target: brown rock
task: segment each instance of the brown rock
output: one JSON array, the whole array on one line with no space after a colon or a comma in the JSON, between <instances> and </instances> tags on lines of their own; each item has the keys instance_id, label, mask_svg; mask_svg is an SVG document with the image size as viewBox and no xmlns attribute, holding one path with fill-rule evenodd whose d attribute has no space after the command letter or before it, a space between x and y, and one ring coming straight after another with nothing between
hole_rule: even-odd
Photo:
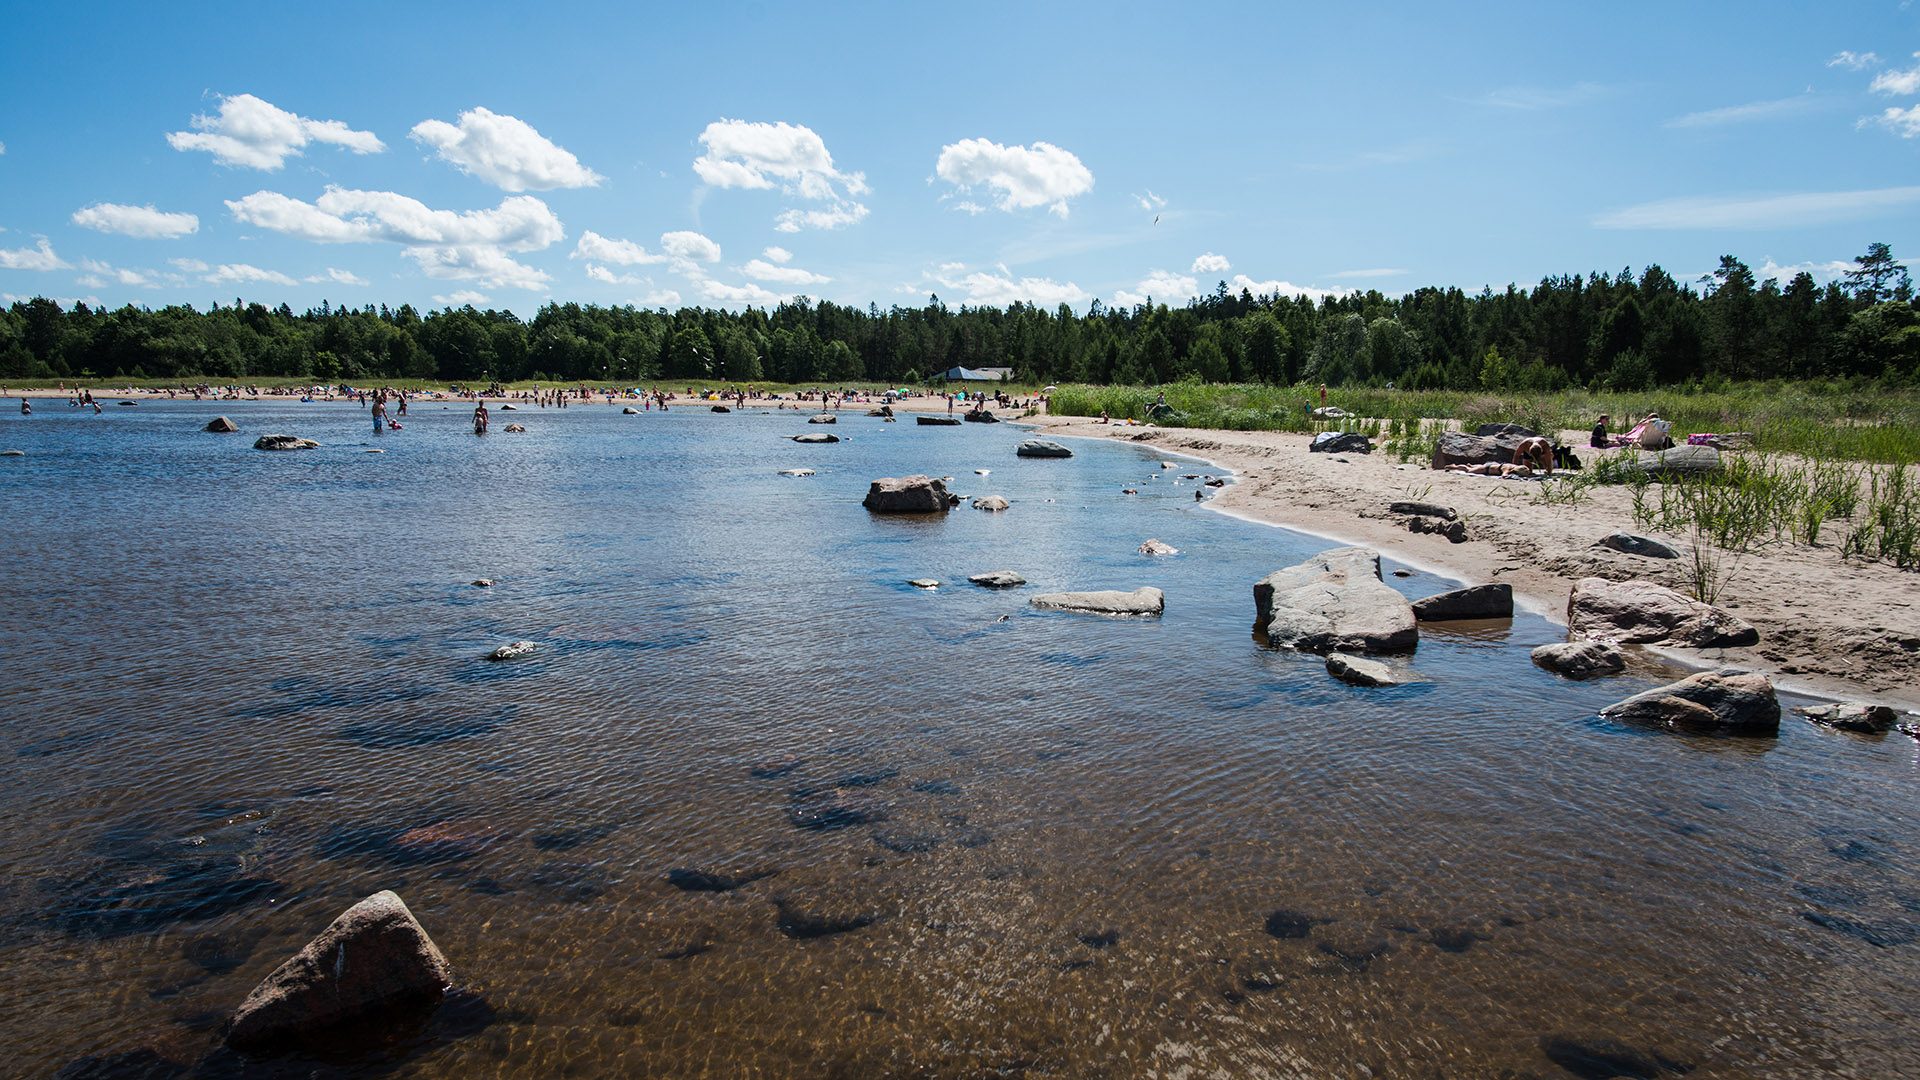
<instances>
[{"instance_id":1,"label":"brown rock","mask_svg":"<svg viewBox=\"0 0 1920 1080\"><path fill-rule=\"evenodd\" d=\"M1512 586L1503 582L1469 587L1432 596L1413 602L1412 606L1416 619L1423 621L1436 621L1478 619L1511 619L1513 615Z\"/></svg>"},{"instance_id":2,"label":"brown rock","mask_svg":"<svg viewBox=\"0 0 1920 1080\"><path fill-rule=\"evenodd\" d=\"M1754 645L1760 638L1756 628L1723 609L1689 598L1671 589L1646 581L1613 582L1600 578L1585 578L1576 583L1569 598L1568 621L1570 630L1577 636L1637 643L1656 643L1695 648Z\"/></svg>"},{"instance_id":3,"label":"brown rock","mask_svg":"<svg viewBox=\"0 0 1920 1080\"><path fill-rule=\"evenodd\" d=\"M1380 580L1379 553L1361 547L1326 550L1303 563L1276 572L1255 583L1256 620L1254 630L1266 633L1269 644L1320 653L1336 651L1374 653L1410 652L1416 647L1418 634L1413 612L1406 598Z\"/></svg>"},{"instance_id":4,"label":"brown rock","mask_svg":"<svg viewBox=\"0 0 1920 1080\"><path fill-rule=\"evenodd\" d=\"M1717 671L1702 672L1666 686L1644 692L1600 710L1601 717L1624 722L1655 725L1677 730L1726 732L1734 734L1777 735L1781 710L1772 685L1764 675L1727 667Z\"/></svg>"},{"instance_id":5,"label":"brown rock","mask_svg":"<svg viewBox=\"0 0 1920 1080\"><path fill-rule=\"evenodd\" d=\"M863 503L864 508L877 513L942 513L948 510L957 499L949 494L943 481L923 475L914 475L900 478L888 477L872 481Z\"/></svg>"}]
</instances>

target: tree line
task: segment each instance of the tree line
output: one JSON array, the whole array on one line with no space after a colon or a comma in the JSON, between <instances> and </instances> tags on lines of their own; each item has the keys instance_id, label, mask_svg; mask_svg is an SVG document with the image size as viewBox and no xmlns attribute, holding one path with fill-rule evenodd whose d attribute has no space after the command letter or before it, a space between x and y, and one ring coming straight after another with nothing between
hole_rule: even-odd
<instances>
[{"instance_id":1,"label":"tree line","mask_svg":"<svg viewBox=\"0 0 1920 1080\"><path fill-rule=\"evenodd\" d=\"M727 380L836 385L919 381L954 367L1010 367L1020 381L1152 384L1183 380L1551 391L1576 386L1618 390L1763 378L1861 378L1902 385L1920 384L1920 318L1908 273L1886 244L1876 243L1839 279L1822 286L1808 273L1763 282L1733 255L1697 282L1680 282L1659 267L1547 278L1528 289L1419 288L1396 298L1372 290L1316 299L1217 289L1178 306L1145 302L1126 309L1093 301L1083 314L1067 306L949 307L935 295L920 307L855 307L800 297L767 310L665 309L549 303L528 321L507 310L319 307L302 312L236 300L232 305L98 308L34 298L0 310L0 378L312 379L317 382L550 380L629 385Z\"/></svg>"}]
</instances>

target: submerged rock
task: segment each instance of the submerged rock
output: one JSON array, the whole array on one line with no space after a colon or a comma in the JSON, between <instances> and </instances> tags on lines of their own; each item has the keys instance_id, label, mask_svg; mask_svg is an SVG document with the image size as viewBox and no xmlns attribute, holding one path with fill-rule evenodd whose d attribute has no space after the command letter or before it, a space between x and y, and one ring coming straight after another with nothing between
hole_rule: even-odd
<instances>
[{"instance_id":1,"label":"submerged rock","mask_svg":"<svg viewBox=\"0 0 1920 1080\"><path fill-rule=\"evenodd\" d=\"M1419 637L1412 609L1407 599L1380 579L1379 553L1362 547L1327 550L1298 565L1271 574L1253 585L1256 608L1255 631L1265 633L1269 644L1320 653L1336 651L1382 653L1413 651Z\"/></svg>"},{"instance_id":2,"label":"submerged rock","mask_svg":"<svg viewBox=\"0 0 1920 1080\"><path fill-rule=\"evenodd\" d=\"M488 655L487 659L494 661L507 661L520 659L533 654L539 648L535 642L521 640L513 642L499 647Z\"/></svg>"},{"instance_id":3,"label":"submerged rock","mask_svg":"<svg viewBox=\"0 0 1920 1080\"><path fill-rule=\"evenodd\" d=\"M779 475L789 477L802 478L816 475L816 470L809 468L792 468L779 471Z\"/></svg>"},{"instance_id":4,"label":"submerged rock","mask_svg":"<svg viewBox=\"0 0 1920 1080\"><path fill-rule=\"evenodd\" d=\"M1335 652L1327 655L1325 665L1329 674L1342 681L1353 685L1367 687L1382 687L1402 685L1413 680L1385 663L1375 660Z\"/></svg>"},{"instance_id":5,"label":"submerged rock","mask_svg":"<svg viewBox=\"0 0 1920 1080\"><path fill-rule=\"evenodd\" d=\"M1607 641L1578 640L1539 646L1530 652L1532 662L1542 668L1570 679L1581 680L1622 672L1625 666L1625 653L1619 646Z\"/></svg>"},{"instance_id":6,"label":"submerged rock","mask_svg":"<svg viewBox=\"0 0 1920 1080\"><path fill-rule=\"evenodd\" d=\"M947 490L942 480L922 475L913 475L899 478L887 477L872 481L863 503L864 508L877 513L942 513L950 509L956 500Z\"/></svg>"},{"instance_id":7,"label":"submerged rock","mask_svg":"<svg viewBox=\"0 0 1920 1080\"><path fill-rule=\"evenodd\" d=\"M313 1037L344 1023L384 1018L400 1007L437 1004L451 982L451 967L398 895L382 890L350 908L296 954L263 980L237 1009L227 1035L228 1044L243 1050L260 1050Z\"/></svg>"},{"instance_id":8,"label":"submerged rock","mask_svg":"<svg viewBox=\"0 0 1920 1080\"><path fill-rule=\"evenodd\" d=\"M1895 710L1887 706L1855 702L1847 702L1799 707L1794 710L1816 724L1861 734L1884 734L1893 726L1898 718Z\"/></svg>"},{"instance_id":9,"label":"submerged rock","mask_svg":"<svg viewBox=\"0 0 1920 1080\"><path fill-rule=\"evenodd\" d=\"M784 897L775 900L777 912L777 928L787 937L797 939L810 939L850 932L871 925L878 920L879 914L843 904L828 904L799 901Z\"/></svg>"},{"instance_id":10,"label":"submerged rock","mask_svg":"<svg viewBox=\"0 0 1920 1080\"><path fill-rule=\"evenodd\" d=\"M1479 619L1510 619L1513 615L1513 598L1511 584L1494 583L1467 587L1414 601L1412 606L1416 619L1422 621L1437 621Z\"/></svg>"},{"instance_id":11,"label":"submerged rock","mask_svg":"<svg viewBox=\"0 0 1920 1080\"><path fill-rule=\"evenodd\" d=\"M923 426L959 426L961 422L957 417L925 415L920 415L916 417L916 424Z\"/></svg>"},{"instance_id":12,"label":"submerged rock","mask_svg":"<svg viewBox=\"0 0 1920 1080\"><path fill-rule=\"evenodd\" d=\"M1621 722L1645 724L1690 731L1716 731L1734 734L1763 735L1777 734L1781 710L1771 682L1763 675L1734 668L1723 668L1717 671L1701 672L1674 683L1638 694L1601 710L1601 717Z\"/></svg>"},{"instance_id":13,"label":"submerged rock","mask_svg":"<svg viewBox=\"0 0 1920 1080\"><path fill-rule=\"evenodd\" d=\"M767 869L738 873L733 873L686 868L675 868L668 871L665 876L667 882L679 890L693 892L731 892L752 883L776 875L778 870Z\"/></svg>"},{"instance_id":14,"label":"submerged rock","mask_svg":"<svg viewBox=\"0 0 1920 1080\"><path fill-rule=\"evenodd\" d=\"M629 406L621 409L622 415L640 415L640 410Z\"/></svg>"},{"instance_id":15,"label":"submerged rock","mask_svg":"<svg viewBox=\"0 0 1920 1080\"><path fill-rule=\"evenodd\" d=\"M527 430L525 426L517 423L509 423L502 429L506 433L525 433Z\"/></svg>"},{"instance_id":16,"label":"submerged rock","mask_svg":"<svg viewBox=\"0 0 1920 1080\"><path fill-rule=\"evenodd\" d=\"M1157 539L1150 539L1139 545L1138 554L1153 556L1171 556L1179 554L1178 549Z\"/></svg>"},{"instance_id":17,"label":"submerged rock","mask_svg":"<svg viewBox=\"0 0 1920 1080\"><path fill-rule=\"evenodd\" d=\"M987 588L1007 588L1025 585L1027 580L1012 570L996 570L969 576L968 580L972 583Z\"/></svg>"},{"instance_id":18,"label":"submerged rock","mask_svg":"<svg viewBox=\"0 0 1920 1080\"><path fill-rule=\"evenodd\" d=\"M473 587L486 588L492 587L495 583L493 579L480 578L472 581L471 584Z\"/></svg>"},{"instance_id":19,"label":"submerged rock","mask_svg":"<svg viewBox=\"0 0 1920 1080\"><path fill-rule=\"evenodd\" d=\"M1635 643L1656 643L1695 648L1708 648L1753 645L1760 639L1756 628L1723 609L1687 597L1671 589L1648 581L1615 582L1600 578L1584 578L1576 583L1569 598L1568 619L1570 630L1578 636Z\"/></svg>"},{"instance_id":20,"label":"submerged rock","mask_svg":"<svg viewBox=\"0 0 1920 1080\"><path fill-rule=\"evenodd\" d=\"M284 434L271 434L262 436L255 441L254 448L258 450L275 451L287 451L318 448L320 444L312 440Z\"/></svg>"},{"instance_id":21,"label":"submerged rock","mask_svg":"<svg viewBox=\"0 0 1920 1080\"><path fill-rule=\"evenodd\" d=\"M239 428L231 419L225 416L219 416L207 423L203 428L203 432L216 433L237 433Z\"/></svg>"},{"instance_id":22,"label":"submerged rock","mask_svg":"<svg viewBox=\"0 0 1920 1080\"><path fill-rule=\"evenodd\" d=\"M927 589L931 589L938 588L941 583L938 579L923 578L921 579L910 579L908 583L916 588Z\"/></svg>"},{"instance_id":23,"label":"submerged rock","mask_svg":"<svg viewBox=\"0 0 1920 1080\"><path fill-rule=\"evenodd\" d=\"M971 503L973 509L992 512L1005 511L1010 505L1004 497L996 496L986 496L973 499Z\"/></svg>"},{"instance_id":24,"label":"submerged rock","mask_svg":"<svg viewBox=\"0 0 1920 1080\"><path fill-rule=\"evenodd\" d=\"M1029 601L1033 607L1112 615L1158 615L1164 612L1164 595L1161 589L1151 587L1142 587L1130 592L1115 590L1052 593L1036 595Z\"/></svg>"},{"instance_id":25,"label":"submerged rock","mask_svg":"<svg viewBox=\"0 0 1920 1080\"><path fill-rule=\"evenodd\" d=\"M805 444L828 444L840 442L839 436L828 433L810 433L790 437L793 442Z\"/></svg>"},{"instance_id":26,"label":"submerged rock","mask_svg":"<svg viewBox=\"0 0 1920 1080\"><path fill-rule=\"evenodd\" d=\"M1072 450L1061 444L1050 440L1032 439L1020 443L1016 449L1017 456L1029 458L1069 458L1073 456Z\"/></svg>"},{"instance_id":27,"label":"submerged rock","mask_svg":"<svg viewBox=\"0 0 1920 1080\"><path fill-rule=\"evenodd\" d=\"M837 424L837 415L830 413L821 413L808 418L808 424Z\"/></svg>"}]
</instances>

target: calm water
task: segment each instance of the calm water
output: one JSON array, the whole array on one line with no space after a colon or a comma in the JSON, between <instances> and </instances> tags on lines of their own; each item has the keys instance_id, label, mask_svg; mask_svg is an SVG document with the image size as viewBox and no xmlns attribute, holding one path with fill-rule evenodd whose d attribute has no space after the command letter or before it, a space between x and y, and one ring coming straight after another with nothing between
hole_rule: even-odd
<instances>
[{"instance_id":1,"label":"calm water","mask_svg":"<svg viewBox=\"0 0 1920 1080\"><path fill-rule=\"evenodd\" d=\"M1915 742L1828 734L1789 717L1777 741L1690 738L1618 728L1592 714L1645 682L1565 683L1530 666L1526 650L1560 635L1535 617L1474 633L1424 632L1418 686L1360 691L1331 681L1317 659L1261 650L1250 637L1252 581L1328 545L1198 508L1190 482L1133 446L1079 443L1072 461L1021 461L1011 425L925 428L846 415L837 446L796 446L799 416L678 410L625 418L605 406L495 414L496 434L472 438L463 407L420 406L402 431L376 440L343 404L144 404L93 417L47 402L32 419L0 414L0 493L7 556L0 582L0 1041L10 1074L46 1075L77 1059L145 1051L222 1075L216 1027L258 980L357 898L398 889L455 965L465 992L412 1042L295 1070L413 1076L535 1075L1597 1076L1605 1053L1709 1076L1915 1075L1910 1013L1920 1001ZM858 504L871 477L949 473L963 494L1004 493L1014 509L918 521L870 517ZM1164 619L1122 621L1027 610L1036 589L1163 587ZM271 430L318 438L317 452L268 454L249 446ZM1006 566L1032 583L1009 593L967 586L965 575ZM543 646L531 661L489 665L485 652L521 637ZM1416 597L1448 586L1418 573L1393 583ZM1150 536L1183 549L1171 560L1133 553ZM197 431L224 410L244 435Z\"/></svg>"}]
</instances>

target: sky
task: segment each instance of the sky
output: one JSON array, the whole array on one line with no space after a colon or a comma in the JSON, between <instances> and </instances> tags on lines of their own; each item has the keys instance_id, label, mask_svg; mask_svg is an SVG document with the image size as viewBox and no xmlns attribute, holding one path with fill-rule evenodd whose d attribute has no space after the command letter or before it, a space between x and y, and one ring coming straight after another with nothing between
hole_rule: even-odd
<instances>
[{"instance_id":1,"label":"sky","mask_svg":"<svg viewBox=\"0 0 1920 1080\"><path fill-rule=\"evenodd\" d=\"M1690 281L1733 253L1763 275L1834 277L1876 240L1904 258L1920 250L1920 14L1904 2L1826 4L1235 4L697 5L563 4L8 4L0 48L0 302L39 296L98 304L467 305L532 314L548 302L742 308L802 295L862 306L1070 304L1180 303L1217 285L1290 295L1531 284L1545 276L1659 266Z\"/></svg>"}]
</instances>

